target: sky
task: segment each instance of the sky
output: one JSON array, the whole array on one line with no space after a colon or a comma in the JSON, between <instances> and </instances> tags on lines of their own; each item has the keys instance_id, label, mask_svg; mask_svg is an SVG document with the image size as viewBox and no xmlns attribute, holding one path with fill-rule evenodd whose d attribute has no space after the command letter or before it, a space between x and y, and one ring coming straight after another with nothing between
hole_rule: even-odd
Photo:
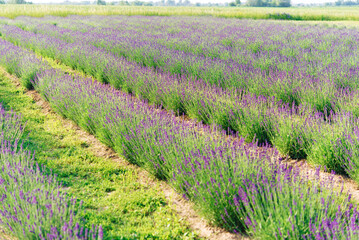
<instances>
[{"instance_id":1,"label":"sky","mask_svg":"<svg viewBox=\"0 0 359 240\"><path fill-rule=\"evenodd\" d=\"M333 2L336 0L292 0L292 4L305 3L305 4L314 3L322 3L329 2ZM196 2L205 3L218 3L225 2L229 2L232 0L189 0L194 3ZM51 2L55 3L62 2L65 0L32 0L33 3L47 3ZM82 0L69 0L75 2L80 2L84 0ZM156 0L141 0L144 1L158 1ZM134 1L132 0L127 0L130 1ZM108 0L106 1L110 1L112 0ZM246 0L242 1L245 2L245 1Z\"/></svg>"}]
</instances>

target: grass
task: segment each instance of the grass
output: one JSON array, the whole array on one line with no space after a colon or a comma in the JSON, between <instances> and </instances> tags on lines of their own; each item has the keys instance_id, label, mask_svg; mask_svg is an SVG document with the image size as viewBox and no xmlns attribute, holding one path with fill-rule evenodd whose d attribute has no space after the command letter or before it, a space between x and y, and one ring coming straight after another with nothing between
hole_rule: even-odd
<instances>
[{"instance_id":1,"label":"grass","mask_svg":"<svg viewBox=\"0 0 359 240\"><path fill-rule=\"evenodd\" d=\"M156 7L122 6L78 6L56 5L2 5L0 9L0 16L12 18L23 16L43 17L47 15L59 16L78 15L135 15L158 16L184 15L187 16L208 16L232 18L274 19L299 20L334 21L345 20L359 21L359 7L310 7L274 8L266 8L244 7L237 8L221 7ZM285 15L285 18L280 17Z\"/></svg>"},{"instance_id":2,"label":"grass","mask_svg":"<svg viewBox=\"0 0 359 240\"><path fill-rule=\"evenodd\" d=\"M64 126L57 115L44 113L39 105L34 103L31 97L25 94L23 89L15 86L13 82L5 76L1 69L0 78L0 100L6 109L13 109L17 112L21 112L23 118L27 123L26 131L29 137L30 143L27 147L36 152L36 161L46 166L58 175L58 180L63 182L64 186L69 194L84 201L87 211L85 217L89 226L95 224L104 226L105 239L196 239L196 234L192 232L184 221L176 215L164 196L158 183L154 184L142 181L136 168L117 163L110 159L95 156L92 152L91 147L87 142L79 138L75 130L68 126ZM152 182L151 177L147 180Z\"/></svg>"}]
</instances>

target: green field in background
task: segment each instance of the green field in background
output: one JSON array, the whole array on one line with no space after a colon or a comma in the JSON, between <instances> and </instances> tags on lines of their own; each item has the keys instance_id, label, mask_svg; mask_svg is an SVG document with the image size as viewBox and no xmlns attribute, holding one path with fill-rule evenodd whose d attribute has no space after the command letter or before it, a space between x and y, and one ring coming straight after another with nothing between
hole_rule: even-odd
<instances>
[{"instance_id":1,"label":"green field in background","mask_svg":"<svg viewBox=\"0 0 359 240\"><path fill-rule=\"evenodd\" d=\"M27 16L42 17L48 15L60 16L75 15L136 15L159 16L181 15L190 16L213 16L218 17L241 18L264 19L283 19L297 20L336 21L340 20L355 21L359 21L359 7L311 7L271 8L239 7L160 7L138 6L99 6L95 5L81 6L53 5L0 5L0 16L14 18L18 16Z\"/></svg>"}]
</instances>

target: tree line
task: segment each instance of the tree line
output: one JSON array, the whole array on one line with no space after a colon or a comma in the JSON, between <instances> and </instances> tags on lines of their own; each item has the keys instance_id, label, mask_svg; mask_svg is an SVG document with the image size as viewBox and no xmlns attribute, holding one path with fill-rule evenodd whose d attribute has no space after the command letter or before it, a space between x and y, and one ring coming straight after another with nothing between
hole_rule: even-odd
<instances>
[{"instance_id":1,"label":"tree line","mask_svg":"<svg viewBox=\"0 0 359 240\"><path fill-rule=\"evenodd\" d=\"M214 4L208 3L202 4L204 3L196 3L192 4L189 0L171 0L149 1L151 2L137 0L133 1L121 0L108 3L104 0L96 0L95 4L100 5L104 5L108 4L115 5L123 5L146 6L229 6L234 7L242 5L241 0L235 0L229 3L218 3ZM248 0L244 5L255 7L291 7L291 0ZM28 2L25 0L0 0L0 4L32 4L32 2ZM338 0L341 4L339 5L344 5L351 1ZM359 3L359 0L356 1Z\"/></svg>"},{"instance_id":2,"label":"tree line","mask_svg":"<svg viewBox=\"0 0 359 240\"><path fill-rule=\"evenodd\" d=\"M343 0L339 0L335 2L335 5L338 6L348 6L359 5L359 0L353 1L349 0L345 1Z\"/></svg>"},{"instance_id":3,"label":"tree line","mask_svg":"<svg viewBox=\"0 0 359 240\"><path fill-rule=\"evenodd\" d=\"M291 5L291 0L247 0L246 4L247 6L258 7L290 7Z\"/></svg>"},{"instance_id":4,"label":"tree line","mask_svg":"<svg viewBox=\"0 0 359 240\"><path fill-rule=\"evenodd\" d=\"M0 0L0 4L32 4L32 2L30 2L23 0L10 0L4 1L6 0Z\"/></svg>"},{"instance_id":5,"label":"tree line","mask_svg":"<svg viewBox=\"0 0 359 240\"><path fill-rule=\"evenodd\" d=\"M191 3L190 0L168 0L152 1L148 2L138 0L132 1L123 0L116 2L112 2L109 4L116 5L123 5L146 6L229 6L234 7L242 5L241 0L235 0L229 3L220 3L222 4L216 3L217 4L211 3ZM259 7L291 7L291 0L248 0L245 4L246 6ZM97 4L102 5L106 4L105 0L97 0Z\"/></svg>"}]
</instances>

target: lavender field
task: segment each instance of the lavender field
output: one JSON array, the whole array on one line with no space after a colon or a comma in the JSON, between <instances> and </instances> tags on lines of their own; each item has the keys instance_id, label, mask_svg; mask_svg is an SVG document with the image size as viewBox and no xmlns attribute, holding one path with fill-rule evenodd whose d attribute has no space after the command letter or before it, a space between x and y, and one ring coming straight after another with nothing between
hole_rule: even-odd
<instances>
[{"instance_id":1,"label":"lavender field","mask_svg":"<svg viewBox=\"0 0 359 240\"><path fill-rule=\"evenodd\" d=\"M20 80L23 87L39 92L56 113L71 120L132 163L145 169L159 179L164 180L186 199L193 202L201 215L210 223L232 233L255 239L359 239L359 214L357 199L337 180L339 176L354 184L359 184L359 30L295 24L288 22L261 20L246 20L205 17L81 16L32 18L23 16L14 19L0 18L0 66ZM0 223L20 239L24 236L31 239L70 239L60 231L64 227L49 227L49 223L34 219L41 232L27 232L23 222L14 220L10 223L7 209L0 209ZM91 236L78 234L78 223L75 231L79 239L113 239L99 226L91 230ZM4 155L4 163L18 157L18 153L9 149L14 143L9 143L3 130L2 151L12 153ZM9 117L0 116L0 126L6 129ZM310 163L306 169L297 166L292 160ZM55 67L54 63L71 68L74 72ZM5 178L0 174L0 194ZM41 174L41 168L36 168L35 174Z\"/></svg>"}]
</instances>

